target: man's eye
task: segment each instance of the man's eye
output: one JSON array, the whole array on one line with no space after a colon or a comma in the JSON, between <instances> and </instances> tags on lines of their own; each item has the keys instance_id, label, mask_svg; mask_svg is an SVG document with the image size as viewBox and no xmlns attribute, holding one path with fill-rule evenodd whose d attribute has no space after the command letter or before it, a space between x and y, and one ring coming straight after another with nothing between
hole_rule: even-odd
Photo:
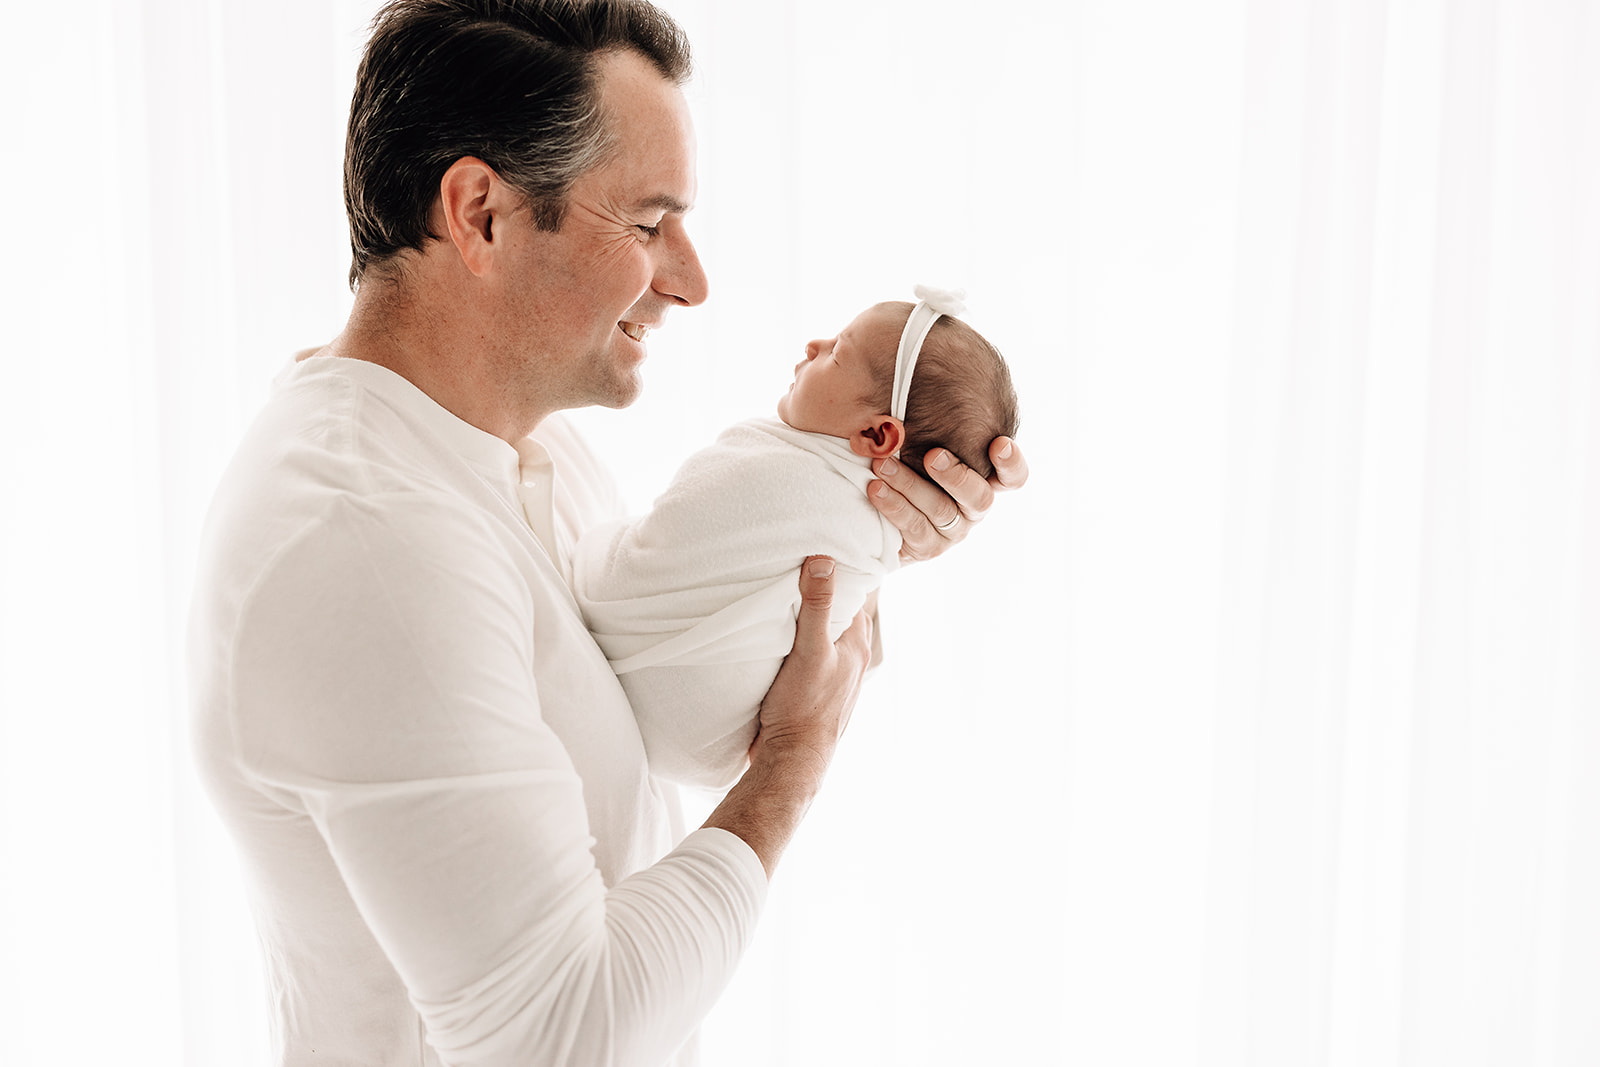
<instances>
[{"instance_id":1,"label":"man's eye","mask_svg":"<svg viewBox=\"0 0 1600 1067\"><path fill-rule=\"evenodd\" d=\"M657 236L661 233L659 226L638 225L637 228L646 235L652 237Z\"/></svg>"}]
</instances>

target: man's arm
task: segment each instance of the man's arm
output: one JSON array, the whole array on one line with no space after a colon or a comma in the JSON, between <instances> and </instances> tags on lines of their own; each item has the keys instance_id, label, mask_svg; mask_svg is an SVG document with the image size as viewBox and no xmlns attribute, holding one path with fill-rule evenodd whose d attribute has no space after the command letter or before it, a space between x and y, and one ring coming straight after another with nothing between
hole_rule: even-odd
<instances>
[{"instance_id":1,"label":"man's arm","mask_svg":"<svg viewBox=\"0 0 1600 1067\"><path fill-rule=\"evenodd\" d=\"M314 823L314 838L299 830L294 851L281 851L272 830L253 843L280 883L294 885L307 866L336 872L295 904L298 911L338 911L326 896L344 889L404 984L444 1062L457 1065L660 1062L700 1022L749 939L766 887L765 871L749 848L724 831L699 831L664 860L608 886L597 867L584 797L587 788L551 727L532 669L539 608L486 525L462 521L458 507L409 498L353 505L287 544L246 600L228 687L236 694L220 753L255 797L275 801L283 825ZM553 701L576 698L556 681L544 693Z\"/></svg>"},{"instance_id":2,"label":"man's arm","mask_svg":"<svg viewBox=\"0 0 1600 1067\"><path fill-rule=\"evenodd\" d=\"M857 698L870 651L870 622L862 611L836 643L828 639L827 624L833 593L834 562L826 557L810 557L801 569L802 605L798 616L795 646L762 703L758 733L751 750L751 766L703 825L726 830L743 839L761 860L769 878L818 791Z\"/></svg>"}]
</instances>

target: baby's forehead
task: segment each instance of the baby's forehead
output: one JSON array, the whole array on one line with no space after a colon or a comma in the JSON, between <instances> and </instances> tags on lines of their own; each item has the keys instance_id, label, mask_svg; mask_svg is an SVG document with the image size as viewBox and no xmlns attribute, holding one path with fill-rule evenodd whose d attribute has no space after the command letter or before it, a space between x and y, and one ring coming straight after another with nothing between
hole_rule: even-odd
<instances>
[{"instance_id":1,"label":"baby's forehead","mask_svg":"<svg viewBox=\"0 0 1600 1067\"><path fill-rule=\"evenodd\" d=\"M846 328L852 335L859 335L861 341L876 348L886 345L890 347L891 354L897 345L909 313L908 306L894 302L884 302L868 308L860 313Z\"/></svg>"},{"instance_id":2,"label":"baby's forehead","mask_svg":"<svg viewBox=\"0 0 1600 1067\"><path fill-rule=\"evenodd\" d=\"M896 332L902 329L909 314L910 305L904 302L886 301L868 307L857 316L856 322L881 327L893 328Z\"/></svg>"}]
</instances>

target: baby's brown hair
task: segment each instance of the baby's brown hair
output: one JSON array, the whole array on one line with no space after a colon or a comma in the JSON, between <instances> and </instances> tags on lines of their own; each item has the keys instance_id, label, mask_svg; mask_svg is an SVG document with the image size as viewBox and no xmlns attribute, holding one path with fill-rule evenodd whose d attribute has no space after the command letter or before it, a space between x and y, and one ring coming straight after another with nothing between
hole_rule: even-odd
<instances>
[{"instance_id":1,"label":"baby's brown hair","mask_svg":"<svg viewBox=\"0 0 1600 1067\"><path fill-rule=\"evenodd\" d=\"M937 319L923 343L914 370L904 418L906 437L898 458L920 476L926 477L923 460L929 449L944 447L980 476L988 479L994 471L987 449L996 436L1015 437L1020 422L1018 401L1007 365L997 349L965 322L947 315ZM894 378L896 349L893 342L873 359L873 395L863 401L887 412ZM875 310L894 313L902 325L909 318L913 305L902 300L879 303Z\"/></svg>"}]
</instances>

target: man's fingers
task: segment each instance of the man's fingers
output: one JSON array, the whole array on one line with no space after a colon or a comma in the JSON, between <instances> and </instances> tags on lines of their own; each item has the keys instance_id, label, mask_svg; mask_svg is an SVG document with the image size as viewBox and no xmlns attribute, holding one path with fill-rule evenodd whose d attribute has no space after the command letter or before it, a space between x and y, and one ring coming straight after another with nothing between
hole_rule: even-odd
<instances>
[{"instance_id":1,"label":"man's fingers","mask_svg":"<svg viewBox=\"0 0 1600 1067\"><path fill-rule=\"evenodd\" d=\"M1028 467L1019 445L1007 437L999 437L990 443L990 457L995 465L995 474L986 480L957 459L954 454L943 448L931 449L924 458L925 479L891 457L875 461L873 471L877 479L868 485L868 501L902 534L901 561L908 562L934 558L966 537L973 525L982 520L994 503L996 491L1020 488L1028 478Z\"/></svg>"},{"instance_id":2,"label":"man's fingers","mask_svg":"<svg viewBox=\"0 0 1600 1067\"><path fill-rule=\"evenodd\" d=\"M843 652L850 652L853 663L860 661L855 665L864 668L870 658L872 639L872 620L867 608L863 607L854 618L850 626L841 634L836 646Z\"/></svg>"},{"instance_id":3,"label":"man's fingers","mask_svg":"<svg viewBox=\"0 0 1600 1067\"><path fill-rule=\"evenodd\" d=\"M994 491L988 482L943 448L930 452L926 468L930 476L958 505L962 515L974 521L981 519L993 503ZM954 517L923 509L936 527Z\"/></svg>"},{"instance_id":4,"label":"man's fingers","mask_svg":"<svg viewBox=\"0 0 1600 1067\"><path fill-rule=\"evenodd\" d=\"M1020 448L1009 437L998 437L990 445L990 458L996 471L990 482L998 488L1009 490L1021 488L1027 481L1029 470L1027 462Z\"/></svg>"},{"instance_id":5,"label":"man's fingers","mask_svg":"<svg viewBox=\"0 0 1600 1067\"><path fill-rule=\"evenodd\" d=\"M842 710L837 729L837 737L842 737L849 723L860 687L860 683L871 656L872 635L872 620L864 607L857 615L850 626L841 636L837 645L854 673L855 683L849 699Z\"/></svg>"},{"instance_id":6,"label":"man's fingers","mask_svg":"<svg viewBox=\"0 0 1600 1067\"><path fill-rule=\"evenodd\" d=\"M905 534L917 534L918 530L909 514L904 514L900 509L907 508L916 513L915 517L928 520L928 528L953 517L957 506L965 507L967 502L960 497L954 497L941 486L919 476L903 464L891 458L880 461L874 468L877 475L893 492L879 495L875 502L883 513ZM930 477L963 485L962 491L968 499L993 491L942 448L929 453L925 461L925 469ZM936 457L945 457L950 461L944 470L936 471L932 465ZM982 488L975 489L963 478L965 473Z\"/></svg>"},{"instance_id":7,"label":"man's fingers","mask_svg":"<svg viewBox=\"0 0 1600 1067\"><path fill-rule=\"evenodd\" d=\"M902 535L901 559L906 562L930 558L938 553L931 550L942 540L922 512L918 510L886 481L875 481L869 485L868 500Z\"/></svg>"}]
</instances>

